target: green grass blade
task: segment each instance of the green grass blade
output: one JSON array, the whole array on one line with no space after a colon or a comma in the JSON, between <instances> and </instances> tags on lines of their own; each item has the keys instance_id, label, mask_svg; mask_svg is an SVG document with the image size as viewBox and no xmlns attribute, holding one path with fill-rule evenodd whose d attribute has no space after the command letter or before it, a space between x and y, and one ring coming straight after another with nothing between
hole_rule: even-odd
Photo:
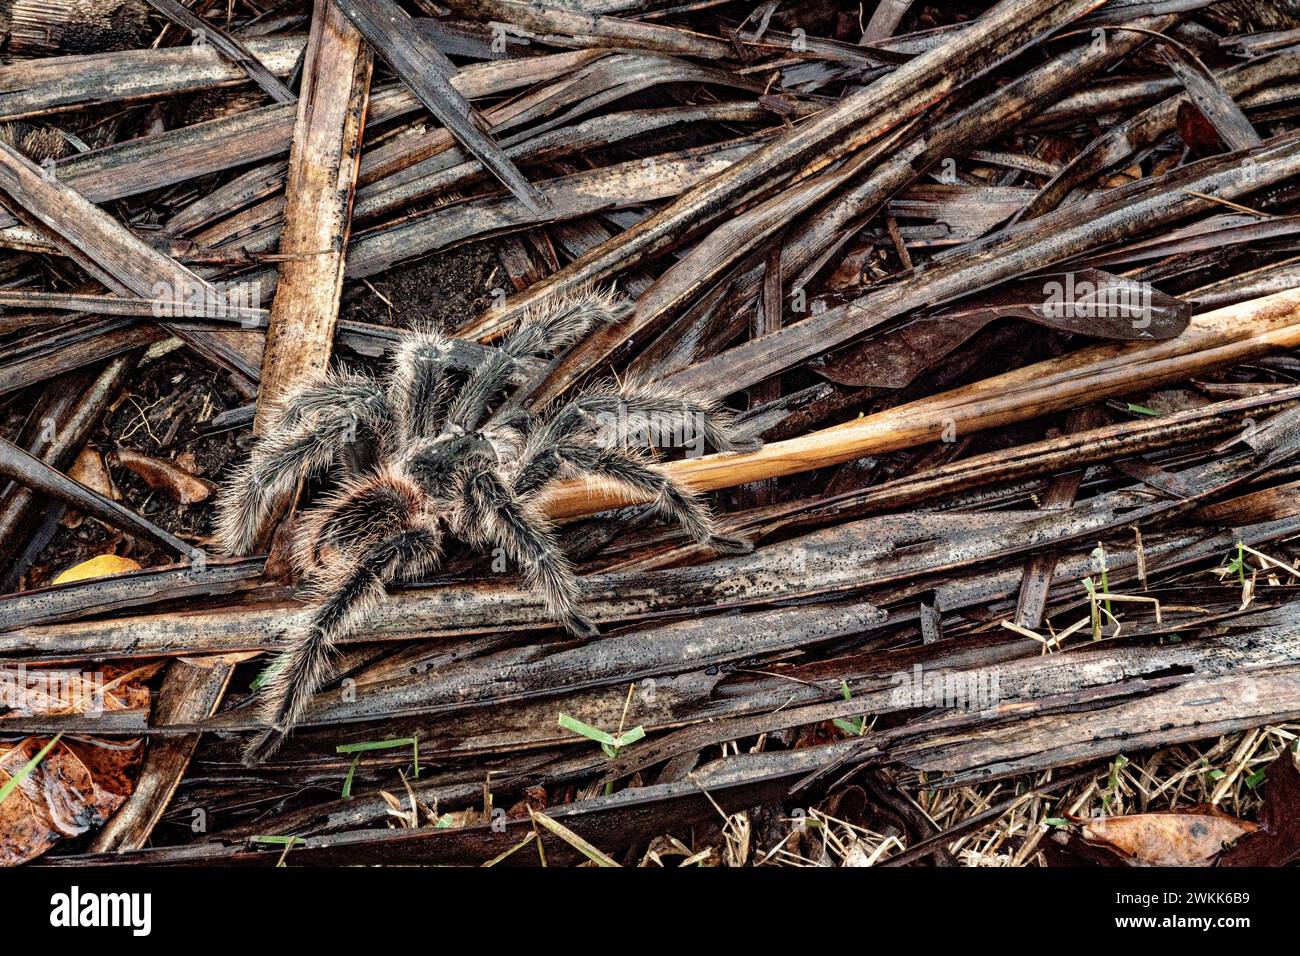
<instances>
[{"instance_id":1,"label":"green grass blade","mask_svg":"<svg viewBox=\"0 0 1300 956\"><path fill-rule=\"evenodd\" d=\"M564 713L560 713L558 720L559 726L570 731L593 741L615 747L619 746L618 740L612 735L604 731L589 725Z\"/></svg>"},{"instance_id":2,"label":"green grass blade","mask_svg":"<svg viewBox=\"0 0 1300 956\"><path fill-rule=\"evenodd\" d=\"M482 864L484 868L491 867L503 861L528 844L532 840L536 839L536 832L529 832L524 839L495 857Z\"/></svg>"},{"instance_id":3,"label":"green grass blade","mask_svg":"<svg viewBox=\"0 0 1300 956\"><path fill-rule=\"evenodd\" d=\"M361 756L359 752L353 759L351 763L342 788L341 798L345 800L351 799L351 795L355 772Z\"/></svg>"},{"instance_id":4,"label":"green grass blade","mask_svg":"<svg viewBox=\"0 0 1300 956\"><path fill-rule=\"evenodd\" d=\"M407 737L388 740L362 742L350 744L341 744L336 746L336 752L342 754L389 749L412 746L416 745L416 738Z\"/></svg>"},{"instance_id":5,"label":"green grass blade","mask_svg":"<svg viewBox=\"0 0 1300 956\"><path fill-rule=\"evenodd\" d=\"M4 802L9 796L21 783L44 759L61 738L61 731L53 738L32 758L0 788L0 803Z\"/></svg>"},{"instance_id":6,"label":"green grass blade","mask_svg":"<svg viewBox=\"0 0 1300 956\"><path fill-rule=\"evenodd\" d=\"M264 668L256 676L249 686L250 693L256 693L281 669L287 664L287 653L278 655Z\"/></svg>"},{"instance_id":7,"label":"green grass blade","mask_svg":"<svg viewBox=\"0 0 1300 956\"><path fill-rule=\"evenodd\" d=\"M625 747L642 739L647 735L642 725L639 725L626 731L619 735L615 747L620 748Z\"/></svg>"}]
</instances>

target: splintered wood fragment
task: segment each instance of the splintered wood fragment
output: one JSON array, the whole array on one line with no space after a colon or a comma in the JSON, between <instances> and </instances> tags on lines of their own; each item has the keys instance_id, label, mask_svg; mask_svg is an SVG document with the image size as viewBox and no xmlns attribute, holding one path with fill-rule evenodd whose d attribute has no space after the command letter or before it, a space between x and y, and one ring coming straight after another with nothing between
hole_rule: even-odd
<instances>
[{"instance_id":1,"label":"splintered wood fragment","mask_svg":"<svg viewBox=\"0 0 1300 956\"><path fill-rule=\"evenodd\" d=\"M666 463L663 470L697 490L715 490L774 477L797 474L875 454L939 441L948 426L963 434L1050 414L1142 389L1184 380L1211 370L1300 345L1300 290L1289 290L1196 316L1181 337L1152 344L1106 344L1043 362L792 439L769 444L752 453L708 456ZM568 518L634 502L592 481L574 480L555 487L546 500L546 509L553 517Z\"/></svg>"},{"instance_id":2,"label":"splintered wood fragment","mask_svg":"<svg viewBox=\"0 0 1300 956\"><path fill-rule=\"evenodd\" d=\"M99 833L91 848L95 852L134 850L144 846L166 811L185 772L201 735L196 734L170 736L150 742L133 792ZM246 653L193 659L179 659L170 663L158 694L158 701L150 720L156 723L195 723L209 717L219 706L237 664L255 655Z\"/></svg>"},{"instance_id":3,"label":"splintered wood fragment","mask_svg":"<svg viewBox=\"0 0 1300 956\"><path fill-rule=\"evenodd\" d=\"M247 83L249 78L242 68L221 58L212 47L188 45L164 49L129 50L83 56L64 56L22 61L0 66L0 121L80 109L99 104L134 101ZM246 46L273 73L286 76L292 69L303 46L304 38L300 35L250 39Z\"/></svg>"},{"instance_id":4,"label":"splintered wood fragment","mask_svg":"<svg viewBox=\"0 0 1300 956\"><path fill-rule=\"evenodd\" d=\"M277 287L269 318L255 429L260 434L266 425L269 405L302 377L323 373L328 365L338 310L373 60L360 34L330 0L317 0L307 49L302 92L287 176L285 221L279 251L292 255L280 263Z\"/></svg>"},{"instance_id":5,"label":"splintered wood fragment","mask_svg":"<svg viewBox=\"0 0 1300 956\"><path fill-rule=\"evenodd\" d=\"M199 16L176 0L147 0L151 5L177 23L190 31L199 45L208 44L240 68L276 102L292 102L295 98L292 92L274 76L242 42Z\"/></svg>"},{"instance_id":6,"label":"splintered wood fragment","mask_svg":"<svg viewBox=\"0 0 1300 956\"><path fill-rule=\"evenodd\" d=\"M370 44L454 137L523 202L538 213L547 207L546 200L484 131L487 125L466 99L448 81L456 69L442 52L412 26L412 18L392 0L333 0Z\"/></svg>"},{"instance_id":7,"label":"splintered wood fragment","mask_svg":"<svg viewBox=\"0 0 1300 956\"><path fill-rule=\"evenodd\" d=\"M868 45L891 37L911 5L912 0L878 0L877 5L867 25L861 41L862 45Z\"/></svg>"},{"instance_id":8,"label":"splintered wood fragment","mask_svg":"<svg viewBox=\"0 0 1300 956\"><path fill-rule=\"evenodd\" d=\"M173 259L153 248L97 206L7 145L0 142L0 190L14 215L50 235L64 252L83 269L117 294L145 299L163 298L172 305L171 314L182 313L187 302L223 304L228 301L226 294ZM226 333L177 329L167 326L210 361L228 369L250 382L256 382L255 370Z\"/></svg>"}]
</instances>

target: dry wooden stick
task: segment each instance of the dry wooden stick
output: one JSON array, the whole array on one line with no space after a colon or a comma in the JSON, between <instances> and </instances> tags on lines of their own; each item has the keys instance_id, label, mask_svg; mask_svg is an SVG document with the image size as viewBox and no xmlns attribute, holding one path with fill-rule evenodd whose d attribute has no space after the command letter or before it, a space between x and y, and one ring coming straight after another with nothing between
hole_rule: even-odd
<instances>
[{"instance_id":1,"label":"dry wooden stick","mask_svg":"<svg viewBox=\"0 0 1300 956\"><path fill-rule=\"evenodd\" d=\"M856 299L824 310L767 336L746 341L667 378L673 385L720 397L788 369L800 361L822 354L923 305L951 301L992 284L1039 270L1174 221L1214 209L1220 199L1236 199L1300 172L1299 135L1289 133L1272 138L1260 149L1203 160L1158 177L1144 179L1081 201L1034 222L1003 229L928 263L926 268L892 284L874 287ZM858 343L839 355L842 360L869 346ZM1242 160L1248 156L1252 163L1244 174Z\"/></svg>"},{"instance_id":2,"label":"dry wooden stick","mask_svg":"<svg viewBox=\"0 0 1300 956\"><path fill-rule=\"evenodd\" d=\"M18 308L89 313L101 315L128 316L140 318L155 318L170 304L165 299L129 299L98 294L41 292L25 290L0 290L0 309ZM265 309L212 303L201 303L186 311L186 319L206 319L235 322L246 327L263 324L267 314Z\"/></svg>"},{"instance_id":3,"label":"dry wooden stick","mask_svg":"<svg viewBox=\"0 0 1300 956\"><path fill-rule=\"evenodd\" d=\"M301 377L324 372L328 364L341 293L345 253L348 240L373 61L361 35L331 0L317 0L306 55L303 87L287 176L285 222L280 244L281 253L301 253L280 263L277 289L270 313L255 426L259 435L265 428L270 404Z\"/></svg>"},{"instance_id":4,"label":"dry wooden stick","mask_svg":"<svg viewBox=\"0 0 1300 956\"><path fill-rule=\"evenodd\" d=\"M704 291L717 285L729 270L741 269L747 255L799 217L806 217L781 245L782 266L791 288L805 287L809 277L869 213L942 157L961 155L974 142L983 142L1058 98L1063 91L1119 61L1148 39L1144 33L1124 33L1102 49L1086 44L1067 51L982 98L959 113L935 125L905 124L857 154L839 168L802 182L724 222L664 271L638 300L628 321L595 333L565 356L531 398L538 402L554 401L615 351L660 325L664 317L681 311L690 303L698 303ZM656 378L682 369L690 350L675 351L683 336L670 326L657 345L674 350L676 361L666 367L655 344L644 350L633 366ZM763 270L757 266L738 282L737 307L723 306L718 314L735 316L718 340L729 341L742 327ZM1142 28L1168 26L1174 17L1138 20ZM702 351L713 336L690 336ZM825 197L834 197L814 213L808 215Z\"/></svg>"},{"instance_id":5,"label":"dry wooden stick","mask_svg":"<svg viewBox=\"0 0 1300 956\"><path fill-rule=\"evenodd\" d=\"M196 274L135 236L131 231L69 187L61 183L8 146L0 142L0 189L9 199L13 213L50 234L64 251L93 277L118 294L144 298L165 298L177 309L191 299L211 303L226 303L226 295ZM250 382L256 382L256 371L224 332L180 331L176 333L212 362L224 366Z\"/></svg>"},{"instance_id":6,"label":"dry wooden stick","mask_svg":"<svg viewBox=\"0 0 1300 956\"><path fill-rule=\"evenodd\" d=\"M139 537L153 541L186 556L197 556L196 549L114 501L68 477L4 439L0 439L0 476L14 481L21 485L60 501L105 523Z\"/></svg>"},{"instance_id":7,"label":"dry wooden stick","mask_svg":"<svg viewBox=\"0 0 1300 956\"><path fill-rule=\"evenodd\" d=\"M1177 46L1166 44L1159 52L1184 87L1190 100L1212 125L1229 150L1247 149L1260 145L1262 139L1233 99L1226 91L1213 72L1209 70L1196 58Z\"/></svg>"},{"instance_id":8,"label":"dry wooden stick","mask_svg":"<svg viewBox=\"0 0 1300 956\"><path fill-rule=\"evenodd\" d=\"M892 35L911 5L911 0L878 0L876 7L865 29L861 43L866 45L888 39Z\"/></svg>"},{"instance_id":9,"label":"dry wooden stick","mask_svg":"<svg viewBox=\"0 0 1300 956\"><path fill-rule=\"evenodd\" d=\"M200 45L209 44L229 60L237 65L276 102L293 102L295 98L292 92L272 74L242 42L199 16L176 0L148 0L149 3L176 23L190 31Z\"/></svg>"},{"instance_id":10,"label":"dry wooden stick","mask_svg":"<svg viewBox=\"0 0 1300 956\"><path fill-rule=\"evenodd\" d=\"M441 123L521 201L535 211L546 209L546 200L483 130L487 125L469 103L449 82L456 68L428 39L413 28L410 16L392 0L333 0L344 14Z\"/></svg>"},{"instance_id":11,"label":"dry wooden stick","mask_svg":"<svg viewBox=\"0 0 1300 956\"><path fill-rule=\"evenodd\" d=\"M247 74L238 66L222 59L212 47L185 46L153 50L131 50L85 56L52 57L0 66L0 119L8 120L79 109L98 104L133 101L247 83ZM251 39L246 46L273 73L286 76L292 69L303 46L302 35Z\"/></svg>"},{"instance_id":12,"label":"dry wooden stick","mask_svg":"<svg viewBox=\"0 0 1300 956\"><path fill-rule=\"evenodd\" d=\"M94 202L133 195L213 172L283 155L289 151L297 110L289 104L272 104L153 134L61 159L54 165L56 175ZM566 75L607 54L596 50L535 56L526 61L495 61L466 66L450 81L467 99L499 94ZM415 96L400 84L372 90L367 119L372 124L404 116L422 108ZM16 220L0 212L0 225L11 226ZM222 203L216 210L223 215L230 209ZM185 230L178 225L169 231L182 235ZM215 195L219 200L224 191L220 188Z\"/></svg>"},{"instance_id":13,"label":"dry wooden stick","mask_svg":"<svg viewBox=\"0 0 1300 956\"><path fill-rule=\"evenodd\" d=\"M347 272L348 278L363 278L380 272L400 262L475 236L537 223L580 218L612 208L621 208L674 196L726 169L761 148L761 134L654 156L653 164L635 160L578 172L544 181L551 208L546 214L535 213L514 196L488 195L453 203L357 234L350 251Z\"/></svg>"},{"instance_id":14,"label":"dry wooden stick","mask_svg":"<svg viewBox=\"0 0 1300 956\"><path fill-rule=\"evenodd\" d=\"M557 44L644 50L697 57L707 60L736 59L736 49L720 38L670 26L638 22L633 20L565 9L562 2L547 4L518 0L462 0L450 4L489 20L543 34L559 34L573 39Z\"/></svg>"},{"instance_id":15,"label":"dry wooden stick","mask_svg":"<svg viewBox=\"0 0 1300 956\"><path fill-rule=\"evenodd\" d=\"M1043 187L1033 201L1013 221L1027 220L1045 214L1060 205L1071 191L1092 175L1120 163L1129 156L1156 142L1175 126L1179 106L1188 101L1185 94L1179 94L1148 108L1121 124L1110 127L1075 157ZM1215 78L1226 95L1248 103L1251 95L1261 88L1286 89L1288 82L1300 72L1300 55L1284 53L1243 64L1225 71Z\"/></svg>"},{"instance_id":16,"label":"dry wooden stick","mask_svg":"<svg viewBox=\"0 0 1300 956\"><path fill-rule=\"evenodd\" d=\"M1015 621L1021 627L1036 629L1041 625L1047 604L1058 556L1055 549L1046 549L1030 556L1026 564L1018 600ZM1075 470L1055 475L1039 499L1039 509L1059 509L1071 507L1074 503L1085 474L1084 470ZM1074 410L1067 421L1067 431L1080 432L1100 427L1105 416L1096 405Z\"/></svg>"},{"instance_id":17,"label":"dry wooden stick","mask_svg":"<svg viewBox=\"0 0 1300 956\"><path fill-rule=\"evenodd\" d=\"M940 440L946 428L972 432L1050 414L1119 395L1193 377L1208 370L1249 360L1274 350L1300 346L1300 290L1290 290L1196 316L1181 337L1147 345L1105 344L1027 367L793 439L770 444L753 453L709 456L668 463L663 468L672 476L703 492L812 470L860 458ZM568 518L634 502L594 483L578 480L554 488L545 505L552 517Z\"/></svg>"},{"instance_id":18,"label":"dry wooden stick","mask_svg":"<svg viewBox=\"0 0 1300 956\"><path fill-rule=\"evenodd\" d=\"M50 383L48 390L53 399L50 405L38 406L43 416L54 424L51 434L43 434L25 450L55 471L66 472L136 367L136 357L121 355L113 359L95 376L87 372L61 376ZM48 501L25 485L14 484L8 492L0 496L0 567L0 589L7 591L15 587L32 559L32 530Z\"/></svg>"}]
</instances>

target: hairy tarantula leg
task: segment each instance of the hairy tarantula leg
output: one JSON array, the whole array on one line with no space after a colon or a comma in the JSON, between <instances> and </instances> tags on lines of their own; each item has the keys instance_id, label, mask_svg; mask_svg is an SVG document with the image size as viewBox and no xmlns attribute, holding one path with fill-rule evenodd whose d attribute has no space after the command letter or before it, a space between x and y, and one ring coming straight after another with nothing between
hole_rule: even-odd
<instances>
[{"instance_id":1,"label":"hairy tarantula leg","mask_svg":"<svg viewBox=\"0 0 1300 956\"><path fill-rule=\"evenodd\" d=\"M497 399L505 390L517 360L553 353L574 343L595 326L615 322L625 317L631 307L630 303L611 289L602 291L587 289L575 294L544 302L537 310L527 313L501 343L497 351L470 376L453 403L448 415L448 422L467 431L479 426Z\"/></svg>"},{"instance_id":2,"label":"hairy tarantula leg","mask_svg":"<svg viewBox=\"0 0 1300 956\"><path fill-rule=\"evenodd\" d=\"M216 537L228 554L246 554L252 550L275 503L292 488L294 482L319 472L329 466L344 447L356 437L356 421L349 414L303 422L296 430L285 433L274 433L258 442L247 463L234 472L217 503Z\"/></svg>"},{"instance_id":3,"label":"hairy tarantula leg","mask_svg":"<svg viewBox=\"0 0 1300 956\"><path fill-rule=\"evenodd\" d=\"M358 421L383 417L386 396L378 383L368 376L343 372L328 373L320 383L296 388L280 401L271 418L267 433L298 430L306 421L322 416L348 416Z\"/></svg>"},{"instance_id":4,"label":"hairy tarantula leg","mask_svg":"<svg viewBox=\"0 0 1300 956\"><path fill-rule=\"evenodd\" d=\"M414 566L428 569L441 557L441 537L428 528L415 528L399 532L374 545L341 580L321 584L329 589L327 598L317 607L307 628L273 665L275 669L266 686L263 713L270 726L246 749L243 759L246 766L255 766L274 754L297 722L328 674L334 642L346 635L364 613L385 596L387 583L403 570Z\"/></svg>"},{"instance_id":5,"label":"hairy tarantula leg","mask_svg":"<svg viewBox=\"0 0 1300 956\"><path fill-rule=\"evenodd\" d=\"M698 543L708 547L720 554L734 555L753 552L753 544L746 539L719 534L712 512L707 504L683 485L641 459L634 453L619 448L601 448L585 444L565 443L552 448L549 457L553 458L554 464L551 476L544 479L543 484L556 474L563 464L652 498L654 506L663 516L675 520ZM525 465L519 476L530 474L535 486L536 479L546 468L545 464L534 473Z\"/></svg>"},{"instance_id":6,"label":"hairy tarantula leg","mask_svg":"<svg viewBox=\"0 0 1300 956\"><path fill-rule=\"evenodd\" d=\"M578 431L594 429L602 445L667 447L687 445L701 440L721 452L754 451L763 444L759 438L740 438L735 431L731 414L714 402L696 399L660 385L625 382L617 386L583 394L562 407L550 420L548 440L561 440Z\"/></svg>"},{"instance_id":7,"label":"hairy tarantula leg","mask_svg":"<svg viewBox=\"0 0 1300 956\"><path fill-rule=\"evenodd\" d=\"M492 404L505 389L515 364L515 359L504 352L498 351L486 359L467 379L454 399L448 412L444 429L449 425L464 431L474 430L482 421Z\"/></svg>"},{"instance_id":8,"label":"hairy tarantula leg","mask_svg":"<svg viewBox=\"0 0 1300 956\"><path fill-rule=\"evenodd\" d=\"M512 331L502 342L501 350L514 357L541 356L572 344L594 328L615 323L627 317L632 308L632 303L615 292L612 287L602 290L589 287L556 298L543 301L538 307L524 315Z\"/></svg>"},{"instance_id":9,"label":"hairy tarantula leg","mask_svg":"<svg viewBox=\"0 0 1300 956\"><path fill-rule=\"evenodd\" d=\"M528 584L540 593L548 612L554 620L575 636L588 637L599 633L594 623L579 610L580 589L576 578L547 521L524 502L517 499L500 479L487 471L468 476L465 498L471 510L466 519L485 527L487 539L505 549L507 555L524 569Z\"/></svg>"},{"instance_id":10,"label":"hairy tarantula leg","mask_svg":"<svg viewBox=\"0 0 1300 956\"><path fill-rule=\"evenodd\" d=\"M435 435L441 426L451 399L449 364L450 343L442 334L434 331L414 332L395 352L393 368L388 378L388 398L404 441Z\"/></svg>"}]
</instances>

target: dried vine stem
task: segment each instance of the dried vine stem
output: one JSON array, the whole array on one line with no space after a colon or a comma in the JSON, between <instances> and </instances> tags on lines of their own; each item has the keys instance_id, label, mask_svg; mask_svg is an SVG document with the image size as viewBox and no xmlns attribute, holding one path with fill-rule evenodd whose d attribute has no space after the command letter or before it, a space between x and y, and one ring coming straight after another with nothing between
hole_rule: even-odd
<instances>
[{"instance_id":1,"label":"dried vine stem","mask_svg":"<svg viewBox=\"0 0 1300 956\"><path fill-rule=\"evenodd\" d=\"M769 444L754 453L707 456L668 463L664 469L700 492L803 472L938 440L946 428L955 427L959 433L985 429L1057 412L1118 395L1196 376L1210 369L1245 361L1271 351L1300 345L1300 290L1291 290L1226 307L1195 317L1181 337L1148 345L1103 344L788 440ZM589 482L573 481L556 488L545 505L553 518L570 518L636 502Z\"/></svg>"}]
</instances>

